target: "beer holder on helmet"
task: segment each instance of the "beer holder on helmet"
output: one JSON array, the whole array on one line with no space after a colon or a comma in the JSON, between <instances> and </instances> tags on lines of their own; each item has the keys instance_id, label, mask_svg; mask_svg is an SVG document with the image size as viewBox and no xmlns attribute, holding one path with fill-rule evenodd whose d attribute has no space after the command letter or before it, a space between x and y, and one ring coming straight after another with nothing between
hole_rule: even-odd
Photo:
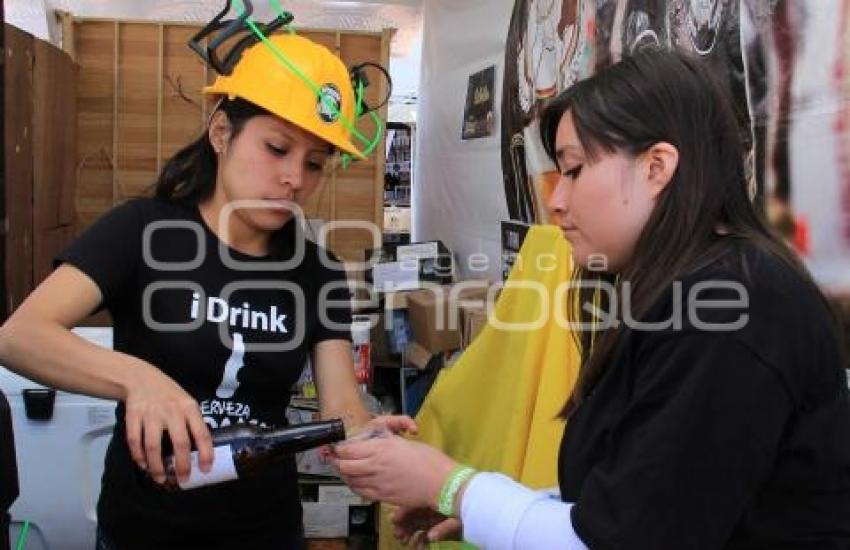
<instances>
[{"instance_id":1,"label":"beer holder on helmet","mask_svg":"<svg viewBox=\"0 0 850 550\"><path fill-rule=\"evenodd\" d=\"M342 114L333 101L320 90L319 86L294 64L267 36L282 27L293 33L290 24L295 19L291 13L283 10L278 0L268 0L277 15L269 24L258 24L252 20L253 6L250 0L227 0L225 8L214 17L212 21L189 41L189 46L216 71L223 75L229 75L244 50L251 45L261 42L270 49L282 66L291 71L311 89L326 108L338 117L340 123L365 145L362 155L367 156L376 149L384 133L384 125L375 112L388 102L392 92L392 80L386 69L378 64L369 62L359 64L349 70L356 99L355 114L357 118L368 114L376 127L375 136L370 140L354 127L354 123ZM387 94L383 101L375 107L369 106L363 99L365 89L370 84L365 72L366 67L375 67L387 80ZM240 39L221 61L215 52L227 40L247 30L251 34ZM217 30L222 30L206 47L201 46L201 41ZM237 18L230 20L222 20L235 4ZM342 164L345 169L353 157L347 153L342 153Z\"/></svg>"},{"instance_id":2,"label":"beer holder on helmet","mask_svg":"<svg viewBox=\"0 0 850 550\"><path fill-rule=\"evenodd\" d=\"M350 131L352 135L365 144L366 148L362 152L365 157L371 154L379 144L384 131L383 123L373 110L367 112L375 125L376 130L374 139L370 140L355 128L353 122L343 115L332 100L319 90L319 86L305 74L273 43L267 38L263 32L253 21L250 15L243 20L253 34L258 37L263 44L269 48L282 65L291 70L313 91L324 106L337 116L343 126ZM368 65L362 64L355 88L356 100L355 116L359 117L367 113L363 108L363 92L368 83L362 77L362 69ZM277 0L268 0L280 17L284 13ZM347 166L352 159L351 155L346 153L342 155L343 168ZM392 82L385 70L381 72L388 78L388 94L391 94ZM242 9L241 0L237 0L237 10L242 15L246 10Z\"/></svg>"},{"instance_id":3,"label":"beer holder on helmet","mask_svg":"<svg viewBox=\"0 0 850 550\"><path fill-rule=\"evenodd\" d=\"M361 84L363 88L368 87L370 83L365 71L366 67L372 67L378 70L386 79L389 84L385 98L376 107L370 107L365 100L361 99L360 103L364 108L357 114L364 115L376 111L381 108L389 102L392 93L391 78L388 72L384 67L377 63L369 62L363 62L351 68L350 70L353 87L356 91Z\"/></svg>"},{"instance_id":4,"label":"beer holder on helmet","mask_svg":"<svg viewBox=\"0 0 850 550\"><path fill-rule=\"evenodd\" d=\"M226 41L246 30L245 21L253 14L253 6L249 0L243 0L241 13L234 19L224 20L225 16L232 10L232 0L227 0L224 9L217 14L211 21L189 40L188 45L194 51L211 67L220 75L230 75L242 52L259 40L253 34L249 34L241 39L220 59L216 52ZM281 28L288 28L294 17L291 13L280 9L277 17L267 24L260 24L263 34L270 34ZM201 42L216 31L221 31L205 45Z\"/></svg>"}]
</instances>

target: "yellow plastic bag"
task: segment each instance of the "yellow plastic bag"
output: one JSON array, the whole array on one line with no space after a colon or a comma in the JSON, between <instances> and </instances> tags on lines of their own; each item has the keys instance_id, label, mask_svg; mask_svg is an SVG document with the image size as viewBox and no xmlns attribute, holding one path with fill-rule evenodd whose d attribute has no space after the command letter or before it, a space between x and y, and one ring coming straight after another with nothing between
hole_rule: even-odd
<instances>
[{"instance_id":1,"label":"yellow plastic bag","mask_svg":"<svg viewBox=\"0 0 850 550\"><path fill-rule=\"evenodd\" d=\"M501 472L532 488L547 488L557 485L557 455L564 426L558 415L577 378L580 361L578 349L566 323L566 288L571 271L570 248L559 229L553 226L535 226L530 229L508 280L485 327L455 363L441 372L417 415L420 432L417 439L441 449L456 460L480 470ZM402 548L392 536L388 507L381 507L380 549ZM442 543L431 548L461 548L470 546Z\"/></svg>"}]
</instances>

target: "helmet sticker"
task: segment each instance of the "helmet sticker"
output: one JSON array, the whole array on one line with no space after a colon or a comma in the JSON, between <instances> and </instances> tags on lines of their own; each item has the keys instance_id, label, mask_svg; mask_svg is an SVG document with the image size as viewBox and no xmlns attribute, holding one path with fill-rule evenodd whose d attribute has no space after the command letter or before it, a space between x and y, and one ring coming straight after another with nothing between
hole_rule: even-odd
<instances>
[{"instance_id":1,"label":"helmet sticker","mask_svg":"<svg viewBox=\"0 0 850 550\"><path fill-rule=\"evenodd\" d=\"M341 103L342 97L338 88L333 84L328 83L323 85L320 89L320 93L317 102L317 108L318 114L323 121L327 123L335 123L339 118L342 106Z\"/></svg>"}]
</instances>

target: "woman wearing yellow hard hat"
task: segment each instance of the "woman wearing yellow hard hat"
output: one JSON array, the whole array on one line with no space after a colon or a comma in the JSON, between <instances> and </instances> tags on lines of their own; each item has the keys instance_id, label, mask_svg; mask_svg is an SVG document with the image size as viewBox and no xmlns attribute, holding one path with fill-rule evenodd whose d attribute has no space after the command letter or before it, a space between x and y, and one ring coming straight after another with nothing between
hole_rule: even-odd
<instances>
[{"instance_id":1,"label":"woman wearing yellow hard hat","mask_svg":"<svg viewBox=\"0 0 850 550\"><path fill-rule=\"evenodd\" d=\"M209 429L242 423L273 427L285 426L290 392L310 355L318 386L322 418L343 418L351 428L368 423L397 431L416 428L408 417L370 418L362 403L351 362L349 296L342 268L332 269L329 253L304 238L297 209L317 188L325 165L337 151L358 159L365 156L352 142L354 120L363 113L355 88L361 86L334 53L292 33L266 36L249 18L241 19L257 36L228 59L215 83L203 91L218 101L203 136L177 153L162 169L152 197L127 201L100 218L59 256L56 269L0 329L0 359L12 369L57 388L118 400L117 421L107 455L98 508L98 548L301 548L304 544L299 493L294 458L256 475L189 490L165 490L164 442L173 451L173 473L180 482L200 474L219 475L224 463L214 451ZM91 313L105 307L114 320L114 351L89 344L68 330Z\"/></svg>"}]
</instances>

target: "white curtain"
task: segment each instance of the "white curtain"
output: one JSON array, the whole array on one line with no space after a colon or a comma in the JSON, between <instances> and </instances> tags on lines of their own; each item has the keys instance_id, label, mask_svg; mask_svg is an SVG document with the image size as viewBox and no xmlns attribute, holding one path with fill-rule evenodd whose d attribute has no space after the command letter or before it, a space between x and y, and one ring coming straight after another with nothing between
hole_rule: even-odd
<instances>
[{"instance_id":1,"label":"white curtain","mask_svg":"<svg viewBox=\"0 0 850 550\"><path fill-rule=\"evenodd\" d=\"M418 240L441 239L453 253L462 278L484 278L497 281L501 278L500 239L500 222L508 217L501 172L499 121L505 42L514 0L426 0L424 4L423 55L419 107L417 117L417 156L412 193L413 239ZM496 127L492 136L473 140L461 141L461 129L469 76L495 64L495 96Z\"/></svg>"}]
</instances>

